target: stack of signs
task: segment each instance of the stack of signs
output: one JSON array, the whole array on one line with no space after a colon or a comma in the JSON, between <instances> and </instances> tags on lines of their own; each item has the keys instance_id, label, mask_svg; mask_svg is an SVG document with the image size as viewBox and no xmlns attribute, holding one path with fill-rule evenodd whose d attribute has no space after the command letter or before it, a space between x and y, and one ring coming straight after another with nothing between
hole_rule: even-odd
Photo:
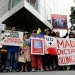
<instances>
[{"instance_id":1,"label":"stack of signs","mask_svg":"<svg viewBox=\"0 0 75 75\"><path fill-rule=\"evenodd\" d=\"M23 46L23 32L16 31L6 30L5 29L5 34L4 45L17 46Z\"/></svg>"},{"instance_id":2,"label":"stack of signs","mask_svg":"<svg viewBox=\"0 0 75 75\"><path fill-rule=\"evenodd\" d=\"M56 43L56 39L54 37L48 36L44 36L45 38L45 53L48 54L57 55Z\"/></svg>"}]
</instances>

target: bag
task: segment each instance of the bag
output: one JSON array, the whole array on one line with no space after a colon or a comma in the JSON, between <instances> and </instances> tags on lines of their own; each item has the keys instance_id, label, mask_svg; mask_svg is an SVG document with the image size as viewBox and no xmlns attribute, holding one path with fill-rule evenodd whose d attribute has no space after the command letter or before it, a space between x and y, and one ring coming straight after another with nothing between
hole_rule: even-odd
<instances>
[{"instance_id":1,"label":"bag","mask_svg":"<svg viewBox=\"0 0 75 75\"><path fill-rule=\"evenodd\" d=\"M18 60L18 61L22 63L26 63L26 58L22 55L21 54Z\"/></svg>"}]
</instances>

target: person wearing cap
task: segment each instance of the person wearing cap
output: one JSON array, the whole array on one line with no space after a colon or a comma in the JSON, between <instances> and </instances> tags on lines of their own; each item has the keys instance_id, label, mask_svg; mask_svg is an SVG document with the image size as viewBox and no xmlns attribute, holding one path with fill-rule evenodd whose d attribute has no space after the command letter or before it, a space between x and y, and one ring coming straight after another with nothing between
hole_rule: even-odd
<instances>
[{"instance_id":1,"label":"person wearing cap","mask_svg":"<svg viewBox=\"0 0 75 75\"><path fill-rule=\"evenodd\" d=\"M53 64L52 59L52 55L50 54L45 54L43 57L43 61L45 68L46 71L52 71L53 69L53 65L52 67ZM46 34L43 36L52 36L53 32L49 29L47 29L49 28L45 29L44 33Z\"/></svg>"},{"instance_id":2,"label":"person wearing cap","mask_svg":"<svg viewBox=\"0 0 75 75\"><path fill-rule=\"evenodd\" d=\"M19 47L17 46L7 46L7 60L6 64L5 71L10 71L9 67L11 66L10 62L11 56L12 54L14 58L12 59L14 60L13 65L13 71L17 71L17 66L18 62L17 64L18 53ZM14 27L12 27L12 31L16 31L16 28Z\"/></svg>"},{"instance_id":3,"label":"person wearing cap","mask_svg":"<svg viewBox=\"0 0 75 75\"><path fill-rule=\"evenodd\" d=\"M42 65L41 56L39 55L32 55L31 53L31 62L32 72L36 71L36 69L41 70L39 71L44 71L42 69ZM37 36L37 32L38 31L34 30L33 29L32 34L27 42L30 47L31 47L31 38L40 38ZM37 63L37 64L36 65L36 63Z\"/></svg>"},{"instance_id":4,"label":"person wearing cap","mask_svg":"<svg viewBox=\"0 0 75 75\"><path fill-rule=\"evenodd\" d=\"M23 41L23 47L21 47L22 52L21 50L23 56L26 60L26 62L22 63L21 64L21 71L24 72L24 71L27 72L28 71L27 66L29 61L30 62L31 61L30 54L30 48L27 44L28 36L29 36L29 32L25 31L27 32L24 32ZM25 71L24 69L25 66Z\"/></svg>"}]
</instances>

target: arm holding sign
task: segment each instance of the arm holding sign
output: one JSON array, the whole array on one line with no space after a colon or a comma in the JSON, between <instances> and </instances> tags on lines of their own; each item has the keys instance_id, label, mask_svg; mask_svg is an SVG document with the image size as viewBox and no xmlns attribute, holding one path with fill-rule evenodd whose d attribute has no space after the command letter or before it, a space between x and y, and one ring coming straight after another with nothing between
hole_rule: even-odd
<instances>
[{"instance_id":1,"label":"arm holding sign","mask_svg":"<svg viewBox=\"0 0 75 75\"><path fill-rule=\"evenodd\" d=\"M65 36L61 37L62 38L66 38L68 35L68 29L67 32Z\"/></svg>"}]
</instances>

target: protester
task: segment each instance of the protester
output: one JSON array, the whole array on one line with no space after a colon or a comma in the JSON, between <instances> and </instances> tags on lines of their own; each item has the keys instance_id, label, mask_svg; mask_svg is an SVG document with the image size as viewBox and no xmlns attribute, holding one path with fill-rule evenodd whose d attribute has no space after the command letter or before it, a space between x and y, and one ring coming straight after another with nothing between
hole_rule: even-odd
<instances>
[{"instance_id":1,"label":"protester","mask_svg":"<svg viewBox=\"0 0 75 75\"><path fill-rule=\"evenodd\" d=\"M32 55L31 53L31 64L32 70L33 72L37 70L35 69L38 69L38 71L43 71L42 66L41 56L39 55ZM32 34L28 41L27 42L30 47L31 47L31 38L40 38L37 36L37 32L38 31L34 30L33 29ZM37 66L36 64L37 62Z\"/></svg>"},{"instance_id":2,"label":"protester","mask_svg":"<svg viewBox=\"0 0 75 75\"><path fill-rule=\"evenodd\" d=\"M13 56L13 61L14 59L13 66L13 72L17 71L17 64L18 52L19 47L17 46L7 46L7 60L5 69L7 69L4 71L10 71L9 67L11 66L10 60L11 56L12 54ZM16 31L16 28L14 27L12 27L12 31Z\"/></svg>"},{"instance_id":3,"label":"protester","mask_svg":"<svg viewBox=\"0 0 75 75\"><path fill-rule=\"evenodd\" d=\"M69 33L69 38L74 38L75 36L75 34L72 32ZM75 65L70 65L70 70L75 70Z\"/></svg>"},{"instance_id":4,"label":"protester","mask_svg":"<svg viewBox=\"0 0 75 75\"><path fill-rule=\"evenodd\" d=\"M45 54L44 57L44 61L42 62L45 62L45 70L48 71L50 70L51 72L53 69L53 58L52 60L53 56L54 55L49 54ZM45 35L43 36L52 36L54 34L49 30L51 29L45 29Z\"/></svg>"},{"instance_id":5,"label":"protester","mask_svg":"<svg viewBox=\"0 0 75 75\"><path fill-rule=\"evenodd\" d=\"M22 50L22 54L23 56L26 60L27 61L23 63L22 61L21 65L21 69L22 73L23 71L27 72L28 71L27 67L29 67L27 65L29 64L27 63L31 61L30 54L30 48L27 44L27 43L29 32L26 31L24 34L23 41L23 47L21 47ZM24 69L25 67L25 71Z\"/></svg>"},{"instance_id":6,"label":"protester","mask_svg":"<svg viewBox=\"0 0 75 75\"><path fill-rule=\"evenodd\" d=\"M57 69L62 70L63 70L63 66L59 66L58 63L58 58L56 54L54 59L55 61L55 67L56 65L55 70L59 70ZM57 31L55 35L55 38L65 38L68 36L68 29L67 32L65 36L61 37L60 37L60 33ZM67 70L67 68L68 67L64 66L65 70Z\"/></svg>"}]
</instances>

